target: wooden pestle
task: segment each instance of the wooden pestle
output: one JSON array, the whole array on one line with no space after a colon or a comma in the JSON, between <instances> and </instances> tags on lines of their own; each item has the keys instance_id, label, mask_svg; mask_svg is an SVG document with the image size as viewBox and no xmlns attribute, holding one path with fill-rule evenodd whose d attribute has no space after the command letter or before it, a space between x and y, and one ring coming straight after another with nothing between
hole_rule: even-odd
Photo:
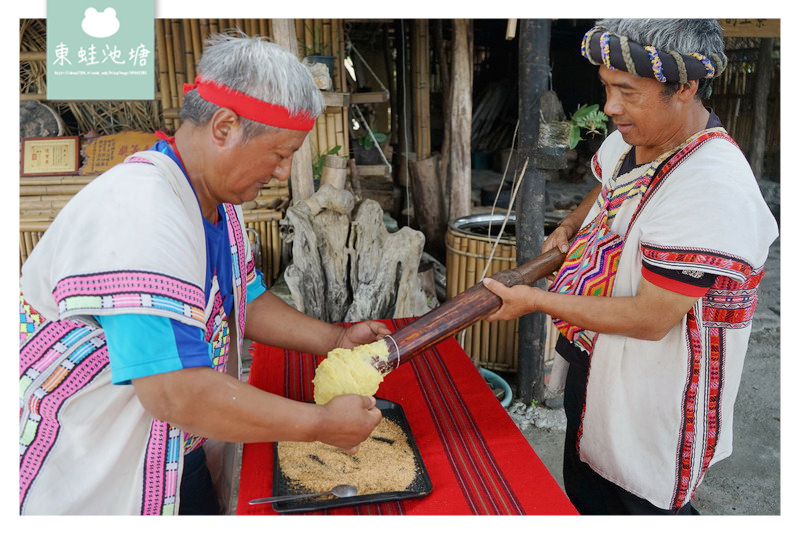
<instances>
[{"instance_id":1,"label":"wooden pestle","mask_svg":"<svg viewBox=\"0 0 800 533\"><path fill-rule=\"evenodd\" d=\"M480 281L475 285L393 333L385 341L389 349L388 362L374 362L375 366L384 375L428 348L446 339L483 318L501 306L502 299L486 288ZM558 269L567 255L554 248L528 262L513 269L498 272L490 277L509 287L521 284L530 285Z\"/></svg>"}]
</instances>

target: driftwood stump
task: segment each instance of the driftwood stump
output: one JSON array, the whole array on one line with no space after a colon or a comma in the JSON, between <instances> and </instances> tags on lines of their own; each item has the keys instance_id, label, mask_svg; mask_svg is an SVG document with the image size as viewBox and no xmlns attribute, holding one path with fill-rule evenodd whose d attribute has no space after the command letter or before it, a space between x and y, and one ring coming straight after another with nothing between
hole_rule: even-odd
<instances>
[{"instance_id":1,"label":"driftwood stump","mask_svg":"<svg viewBox=\"0 0 800 533\"><path fill-rule=\"evenodd\" d=\"M367 198L356 207L353 195L349 191L337 189L329 185L323 185L315 194L287 209L287 220L289 225L293 259L284 276L296 308L309 315L327 322L356 321L371 319L419 316L430 311L418 271L424 243L423 233L405 227L391 235L383 224L383 211L378 203Z\"/></svg>"}]
</instances>

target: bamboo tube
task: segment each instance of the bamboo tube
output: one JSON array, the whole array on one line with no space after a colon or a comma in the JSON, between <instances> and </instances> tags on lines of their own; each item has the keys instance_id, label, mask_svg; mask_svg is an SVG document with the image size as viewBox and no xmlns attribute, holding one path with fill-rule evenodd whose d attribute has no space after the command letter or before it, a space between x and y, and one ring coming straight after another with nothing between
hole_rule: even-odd
<instances>
[{"instance_id":1,"label":"bamboo tube","mask_svg":"<svg viewBox=\"0 0 800 533\"><path fill-rule=\"evenodd\" d=\"M270 272L270 279L273 280L277 278L280 270L281 248L281 244L278 227L278 220L271 222L269 227L270 243L270 252L268 265Z\"/></svg>"},{"instance_id":2,"label":"bamboo tube","mask_svg":"<svg viewBox=\"0 0 800 533\"><path fill-rule=\"evenodd\" d=\"M322 25L323 19L313 19L313 36L314 40L312 42L313 49L313 53L318 54L322 54L324 53L322 49L323 44L323 32Z\"/></svg>"},{"instance_id":3,"label":"bamboo tube","mask_svg":"<svg viewBox=\"0 0 800 533\"><path fill-rule=\"evenodd\" d=\"M337 19L338 47L338 79L340 90L345 92L347 89L347 75L344 67L345 53L345 38L344 23L343 19ZM344 112L346 112L348 108L344 108Z\"/></svg>"},{"instance_id":4,"label":"bamboo tube","mask_svg":"<svg viewBox=\"0 0 800 533\"><path fill-rule=\"evenodd\" d=\"M81 184L82 185L20 185L20 196L53 195L73 195L80 191L85 185Z\"/></svg>"},{"instance_id":5,"label":"bamboo tube","mask_svg":"<svg viewBox=\"0 0 800 533\"><path fill-rule=\"evenodd\" d=\"M302 57L304 55L305 45L305 30L304 26L305 22L304 19L294 19L295 31L297 41L298 45L298 57Z\"/></svg>"},{"instance_id":6,"label":"bamboo tube","mask_svg":"<svg viewBox=\"0 0 800 533\"><path fill-rule=\"evenodd\" d=\"M168 82L168 92L170 100L170 107L174 109L179 109L179 101L177 93L177 89L175 68L173 47L172 26L171 21L165 19L164 24L165 49L167 62ZM177 129L178 121L174 119L170 121L173 129Z\"/></svg>"},{"instance_id":7,"label":"bamboo tube","mask_svg":"<svg viewBox=\"0 0 800 533\"><path fill-rule=\"evenodd\" d=\"M490 339L488 359L490 363L495 364L501 360L498 355L498 338L500 322L494 322L489 325L489 335ZM490 263L490 267L487 272L487 276L492 276L500 270L500 261L494 260ZM499 244L495 252L496 257L501 247ZM490 248L490 254L491 252L491 246Z\"/></svg>"},{"instance_id":8,"label":"bamboo tube","mask_svg":"<svg viewBox=\"0 0 800 533\"><path fill-rule=\"evenodd\" d=\"M210 19L208 20L209 28L209 32L212 34L220 33L220 28L218 19Z\"/></svg>"},{"instance_id":9,"label":"bamboo tube","mask_svg":"<svg viewBox=\"0 0 800 533\"><path fill-rule=\"evenodd\" d=\"M342 148L339 152L340 155L348 156L349 152L346 148L346 137L344 128L345 120L344 116L347 108L339 108L334 116L335 131L336 139L336 144L341 146Z\"/></svg>"},{"instance_id":10,"label":"bamboo tube","mask_svg":"<svg viewBox=\"0 0 800 533\"><path fill-rule=\"evenodd\" d=\"M315 47L315 19L305 19L305 26L304 30L306 50L304 55L312 54L316 52Z\"/></svg>"},{"instance_id":11,"label":"bamboo tube","mask_svg":"<svg viewBox=\"0 0 800 533\"><path fill-rule=\"evenodd\" d=\"M502 361L506 360L506 349L508 329L508 321L500 321L496 323L497 327L496 334L497 349L496 350L496 361ZM504 245L498 245L496 256L499 258L498 265L501 265L500 270L507 267L507 263L501 260L508 254L507 249L508 247Z\"/></svg>"},{"instance_id":12,"label":"bamboo tube","mask_svg":"<svg viewBox=\"0 0 800 533\"><path fill-rule=\"evenodd\" d=\"M270 37L271 35L270 31L269 30L269 23L268 19L262 19L264 18L260 19L259 20L259 34L263 37Z\"/></svg>"},{"instance_id":13,"label":"bamboo tube","mask_svg":"<svg viewBox=\"0 0 800 533\"><path fill-rule=\"evenodd\" d=\"M467 257L466 274L465 281L467 286L473 286L475 278L477 245L477 240L471 238L468 242L467 251L468 255ZM470 357L475 360L475 354L472 342L474 335L474 328L467 328L466 344L469 348Z\"/></svg>"},{"instance_id":14,"label":"bamboo tube","mask_svg":"<svg viewBox=\"0 0 800 533\"><path fill-rule=\"evenodd\" d=\"M201 44L204 46L204 44L208 37L211 32L209 19L200 19L200 25L199 23Z\"/></svg>"},{"instance_id":15,"label":"bamboo tube","mask_svg":"<svg viewBox=\"0 0 800 533\"><path fill-rule=\"evenodd\" d=\"M326 117L327 144L329 150L333 148L337 145L336 130L336 122L335 117L339 110L334 110L334 112Z\"/></svg>"},{"instance_id":16,"label":"bamboo tube","mask_svg":"<svg viewBox=\"0 0 800 533\"><path fill-rule=\"evenodd\" d=\"M197 69L197 65L198 65L203 52L203 40L200 25L200 19L191 19L190 28L190 33L193 52L193 68L194 74L196 77ZM194 80L194 76L189 79Z\"/></svg>"},{"instance_id":17,"label":"bamboo tube","mask_svg":"<svg viewBox=\"0 0 800 533\"><path fill-rule=\"evenodd\" d=\"M463 292L468 286L467 271L469 259L468 252L468 247L470 240L467 236L462 237L461 256L461 262L459 278L459 293Z\"/></svg>"},{"instance_id":18,"label":"bamboo tube","mask_svg":"<svg viewBox=\"0 0 800 533\"><path fill-rule=\"evenodd\" d=\"M458 256L453 250L456 246L456 238L452 231L448 230L445 237L446 249L446 258L445 262L446 266L446 299L452 298L456 293L455 288Z\"/></svg>"},{"instance_id":19,"label":"bamboo tube","mask_svg":"<svg viewBox=\"0 0 800 533\"><path fill-rule=\"evenodd\" d=\"M175 82L177 95L178 109L182 106L184 96L182 90L183 85L186 81L185 74L185 58L183 50L184 42L182 35L182 24L181 20L173 19L172 24L172 31L173 49L175 69Z\"/></svg>"},{"instance_id":20,"label":"bamboo tube","mask_svg":"<svg viewBox=\"0 0 800 533\"><path fill-rule=\"evenodd\" d=\"M322 39L321 40L322 44L321 53L324 55L333 55L332 24L331 19L321 19L320 22L321 35Z\"/></svg>"},{"instance_id":21,"label":"bamboo tube","mask_svg":"<svg viewBox=\"0 0 800 533\"><path fill-rule=\"evenodd\" d=\"M32 237L30 232L27 231L23 233L23 237L25 244L26 258L29 257L34 248L34 244L32 241Z\"/></svg>"},{"instance_id":22,"label":"bamboo tube","mask_svg":"<svg viewBox=\"0 0 800 533\"><path fill-rule=\"evenodd\" d=\"M317 142L318 154L324 153L327 149L327 117L324 112L318 117L316 125Z\"/></svg>"},{"instance_id":23,"label":"bamboo tube","mask_svg":"<svg viewBox=\"0 0 800 533\"><path fill-rule=\"evenodd\" d=\"M163 19L156 19L156 43L159 77L159 92L162 111L170 107L170 86L168 74L168 64L166 55L167 49L166 50L165 27ZM165 119L164 121L166 129L172 129L172 121Z\"/></svg>"},{"instance_id":24,"label":"bamboo tube","mask_svg":"<svg viewBox=\"0 0 800 533\"><path fill-rule=\"evenodd\" d=\"M486 362L488 358L489 324L486 320L480 320L475 328L480 330L480 335L479 360L482 362ZM476 273L477 273L475 282L480 281L480 277L487 265L490 248L486 247L490 244L486 241L482 241L481 246L481 252L482 258L480 261L480 266Z\"/></svg>"},{"instance_id":25,"label":"bamboo tube","mask_svg":"<svg viewBox=\"0 0 800 533\"><path fill-rule=\"evenodd\" d=\"M270 229L272 222L271 220L266 220L261 222L260 223L260 231L262 242L262 263L261 267L263 271L269 280L272 276L271 267L271 256L272 252L271 245L271 233Z\"/></svg>"},{"instance_id":26,"label":"bamboo tube","mask_svg":"<svg viewBox=\"0 0 800 533\"><path fill-rule=\"evenodd\" d=\"M185 77L185 81L192 82L195 78L195 70L194 66L195 62L194 57L194 49L191 30L191 23L189 19L180 19L183 51L182 58Z\"/></svg>"},{"instance_id":27,"label":"bamboo tube","mask_svg":"<svg viewBox=\"0 0 800 533\"><path fill-rule=\"evenodd\" d=\"M341 19L333 19L330 21L331 27L331 55L335 57L334 66L334 73L333 78L334 90L343 91L345 86L342 82L341 78L342 64L342 57L340 43Z\"/></svg>"}]
</instances>

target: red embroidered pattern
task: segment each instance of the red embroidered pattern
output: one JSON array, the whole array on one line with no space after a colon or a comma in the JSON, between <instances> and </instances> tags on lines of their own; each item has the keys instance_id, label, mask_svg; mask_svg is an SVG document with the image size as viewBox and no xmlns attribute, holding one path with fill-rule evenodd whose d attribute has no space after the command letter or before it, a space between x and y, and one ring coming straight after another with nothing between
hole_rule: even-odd
<instances>
[{"instance_id":1,"label":"red embroidered pattern","mask_svg":"<svg viewBox=\"0 0 800 533\"><path fill-rule=\"evenodd\" d=\"M641 246L643 259L652 264L664 266L673 265L686 265L686 269L693 265L710 266L724 274L743 279L752 274L754 268L742 258L724 254L717 251L693 248L666 248L643 242Z\"/></svg>"},{"instance_id":2,"label":"red embroidered pattern","mask_svg":"<svg viewBox=\"0 0 800 533\"><path fill-rule=\"evenodd\" d=\"M748 326L752 320L758 302L757 289L765 271L761 268L752 272L750 276L743 283L723 276L718 277L716 283L709 290L703 298L703 320L706 327L742 328Z\"/></svg>"},{"instance_id":3,"label":"red embroidered pattern","mask_svg":"<svg viewBox=\"0 0 800 533\"><path fill-rule=\"evenodd\" d=\"M677 456L677 469L676 484L673 494L672 509L678 509L683 506L686 501L691 480L694 444L696 433L696 419L697 395L699 383L702 352L701 334L693 310L687 314L687 339L689 350L687 373L687 381L683 397L683 421Z\"/></svg>"},{"instance_id":4,"label":"red embroidered pattern","mask_svg":"<svg viewBox=\"0 0 800 533\"><path fill-rule=\"evenodd\" d=\"M720 328L714 328L709 331L709 351L707 381L707 394L705 440L705 448L701 472L696 481L692 490L692 498L709 466L715 452L718 439L720 424L720 404L722 384L722 373L724 358L724 330Z\"/></svg>"}]
</instances>

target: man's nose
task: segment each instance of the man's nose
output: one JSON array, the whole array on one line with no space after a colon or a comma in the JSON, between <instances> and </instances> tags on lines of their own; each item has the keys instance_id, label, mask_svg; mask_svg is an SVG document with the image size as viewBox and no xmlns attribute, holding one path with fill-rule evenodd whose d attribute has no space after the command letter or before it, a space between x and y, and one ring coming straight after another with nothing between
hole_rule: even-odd
<instances>
[{"instance_id":1,"label":"man's nose","mask_svg":"<svg viewBox=\"0 0 800 533\"><path fill-rule=\"evenodd\" d=\"M293 156L290 156L279 163L275 168L273 172L273 177L281 181L285 181L289 179L291 171Z\"/></svg>"},{"instance_id":2,"label":"man's nose","mask_svg":"<svg viewBox=\"0 0 800 533\"><path fill-rule=\"evenodd\" d=\"M603 110L606 115L613 116L618 116L623 114L624 108L620 101L618 96L614 95L613 91L606 93L606 101L604 105Z\"/></svg>"}]
</instances>

